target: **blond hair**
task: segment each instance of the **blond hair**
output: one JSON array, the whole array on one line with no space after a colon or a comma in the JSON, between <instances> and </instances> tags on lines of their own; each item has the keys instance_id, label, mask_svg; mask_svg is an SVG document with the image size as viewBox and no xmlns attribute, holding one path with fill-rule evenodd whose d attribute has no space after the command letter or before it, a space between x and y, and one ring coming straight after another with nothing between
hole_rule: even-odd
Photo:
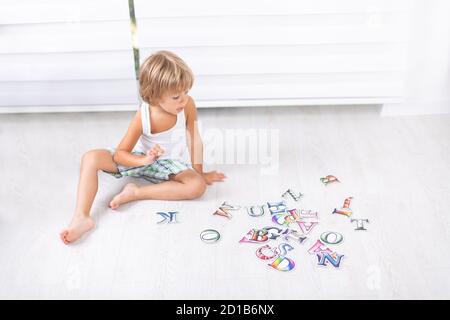
<instances>
[{"instance_id":1,"label":"blond hair","mask_svg":"<svg viewBox=\"0 0 450 320\"><path fill-rule=\"evenodd\" d=\"M177 93L183 91L190 90L193 85L194 77L192 71L182 59L175 54L169 51L159 51L154 53L145 60L141 66L139 72L139 90L142 100L150 104L161 98L166 93Z\"/></svg>"}]
</instances>

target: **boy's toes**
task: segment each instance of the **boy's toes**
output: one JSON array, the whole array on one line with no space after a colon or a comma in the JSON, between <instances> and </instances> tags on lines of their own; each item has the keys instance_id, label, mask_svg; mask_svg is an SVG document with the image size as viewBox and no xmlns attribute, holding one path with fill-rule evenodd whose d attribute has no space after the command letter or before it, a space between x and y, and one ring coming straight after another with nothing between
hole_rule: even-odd
<instances>
[{"instance_id":1,"label":"boy's toes","mask_svg":"<svg viewBox=\"0 0 450 320\"><path fill-rule=\"evenodd\" d=\"M60 233L60 237L62 241L66 244L69 244L69 241L67 240L68 230L64 230Z\"/></svg>"},{"instance_id":2,"label":"boy's toes","mask_svg":"<svg viewBox=\"0 0 450 320\"><path fill-rule=\"evenodd\" d=\"M109 207L114 210L114 208L115 210L118 206L115 200L114 199L110 202Z\"/></svg>"}]
</instances>

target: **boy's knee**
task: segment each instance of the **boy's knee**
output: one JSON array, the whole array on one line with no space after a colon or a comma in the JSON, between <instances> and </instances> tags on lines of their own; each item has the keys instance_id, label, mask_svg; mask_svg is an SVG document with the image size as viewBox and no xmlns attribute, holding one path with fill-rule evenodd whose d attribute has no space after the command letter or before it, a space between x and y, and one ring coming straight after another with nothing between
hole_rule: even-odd
<instances>
[{"instance_id":1,"label":"boy's knee","mask_svg":"<svg viewBox=\"0 0 450 320\"><path fill-rule=\"evenodd\" d=\"M97 150L91 150L83 154L81 161L82 168L83 167L89 167L89 168L98 166L98 155Z\"/></svg>"},{"instance_id":2,"label":"boy's knee","mask_svg":"<svg viewBox=\"0 0 450 320\"><path fill-rule=\"evenodd\" d=\"M192 180L189 187L190 187L190 189L189 196L190 194L190 199L193 199L201 197L205 192L207 187L205 182L202 177L201 178L200 176L195 179Z\"/></svg>"}]
</instances>

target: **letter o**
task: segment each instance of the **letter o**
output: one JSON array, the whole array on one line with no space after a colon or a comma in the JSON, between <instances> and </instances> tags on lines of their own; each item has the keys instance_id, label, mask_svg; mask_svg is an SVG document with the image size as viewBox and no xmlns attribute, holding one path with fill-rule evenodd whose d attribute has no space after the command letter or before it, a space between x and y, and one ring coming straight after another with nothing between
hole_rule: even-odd
<instances>
[{"instance_id":1,"label":"letter o","mask_svg":"<svg viewBox=\"0 0 450 320\"><path fill-rule=\"evenodd\" d=\"M200 235L200 238L203 242L208 243L213 243L217 242L220 238L221 237L220 234L217 230L211 229L207 229L203 231L202 231Z\"/></svg>"},{"instance_id":2,"label":"letter o","mask_svg":"<svg viewBox=\"0 0 450 320\"><path fill-rule=\"evenodd\" d=\"M330 245L337 244L338 244L342 242L344 238L343 235L337 232L328 231L323 233L322 233L320 237L321 241L327 244L332 244ZM329 239L332 234L334 238L335 239Z\"/></svg>"}]
</instances>

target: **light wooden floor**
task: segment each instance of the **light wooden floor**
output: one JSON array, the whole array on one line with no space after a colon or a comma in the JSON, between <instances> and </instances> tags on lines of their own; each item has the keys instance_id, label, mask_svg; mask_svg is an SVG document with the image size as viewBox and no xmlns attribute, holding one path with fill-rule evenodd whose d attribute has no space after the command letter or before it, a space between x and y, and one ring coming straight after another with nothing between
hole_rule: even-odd
<instances>
[{"instance_id":1,"label":"light wooden floor","mask_svg":"<svg viewBox=\"0 0 450 320\"><path fill-rule=\"evenodd\" d=\"M280 167L277 175L261 175L258 165L210 165L209 169L222 169L229 177L227 182L210 187L202 198L194 201L144 201L125 205L114 213L106 205L128 180L119 180L101 173L99 191L92 213L98 228L77 245L65 247L58 238L59 230L68 223L73 211L81 155L89 149L115 146L128 126L132 113L44 114L0 115L0 295L2 299L30 298L45 299L201 299L385 299L450 298L450 115L381 118L377 107L308 107L199 110L204 129L260 128L280 129ZM289 255L297 264L293 271L285 273L273 270L255 257L255 250L261 245L237 243L249 229L272 224L269 217L252 218L242 211L229 221L211 214L223 200L243 205L261 204L265 201L278 199L289 186L305 194L301 207L319 211L321 222L305 245L296 245ZM340 269L318 267L316 258L306 251L323 231L339 231L345 236L344 243L334 249L345 256ZM369 218L368 232L357 232L344 216L331 215L333 208L340 207L347 196L353 196L354 217ZM200 231L207 228L217 228L224 236L219 243L208 245L199 240ZM156 211L179 210L179 224L158 225ZM334 174L342 180L341 184L325 186L318 179L327 174Z\"/></svg>"}]
</instances>

